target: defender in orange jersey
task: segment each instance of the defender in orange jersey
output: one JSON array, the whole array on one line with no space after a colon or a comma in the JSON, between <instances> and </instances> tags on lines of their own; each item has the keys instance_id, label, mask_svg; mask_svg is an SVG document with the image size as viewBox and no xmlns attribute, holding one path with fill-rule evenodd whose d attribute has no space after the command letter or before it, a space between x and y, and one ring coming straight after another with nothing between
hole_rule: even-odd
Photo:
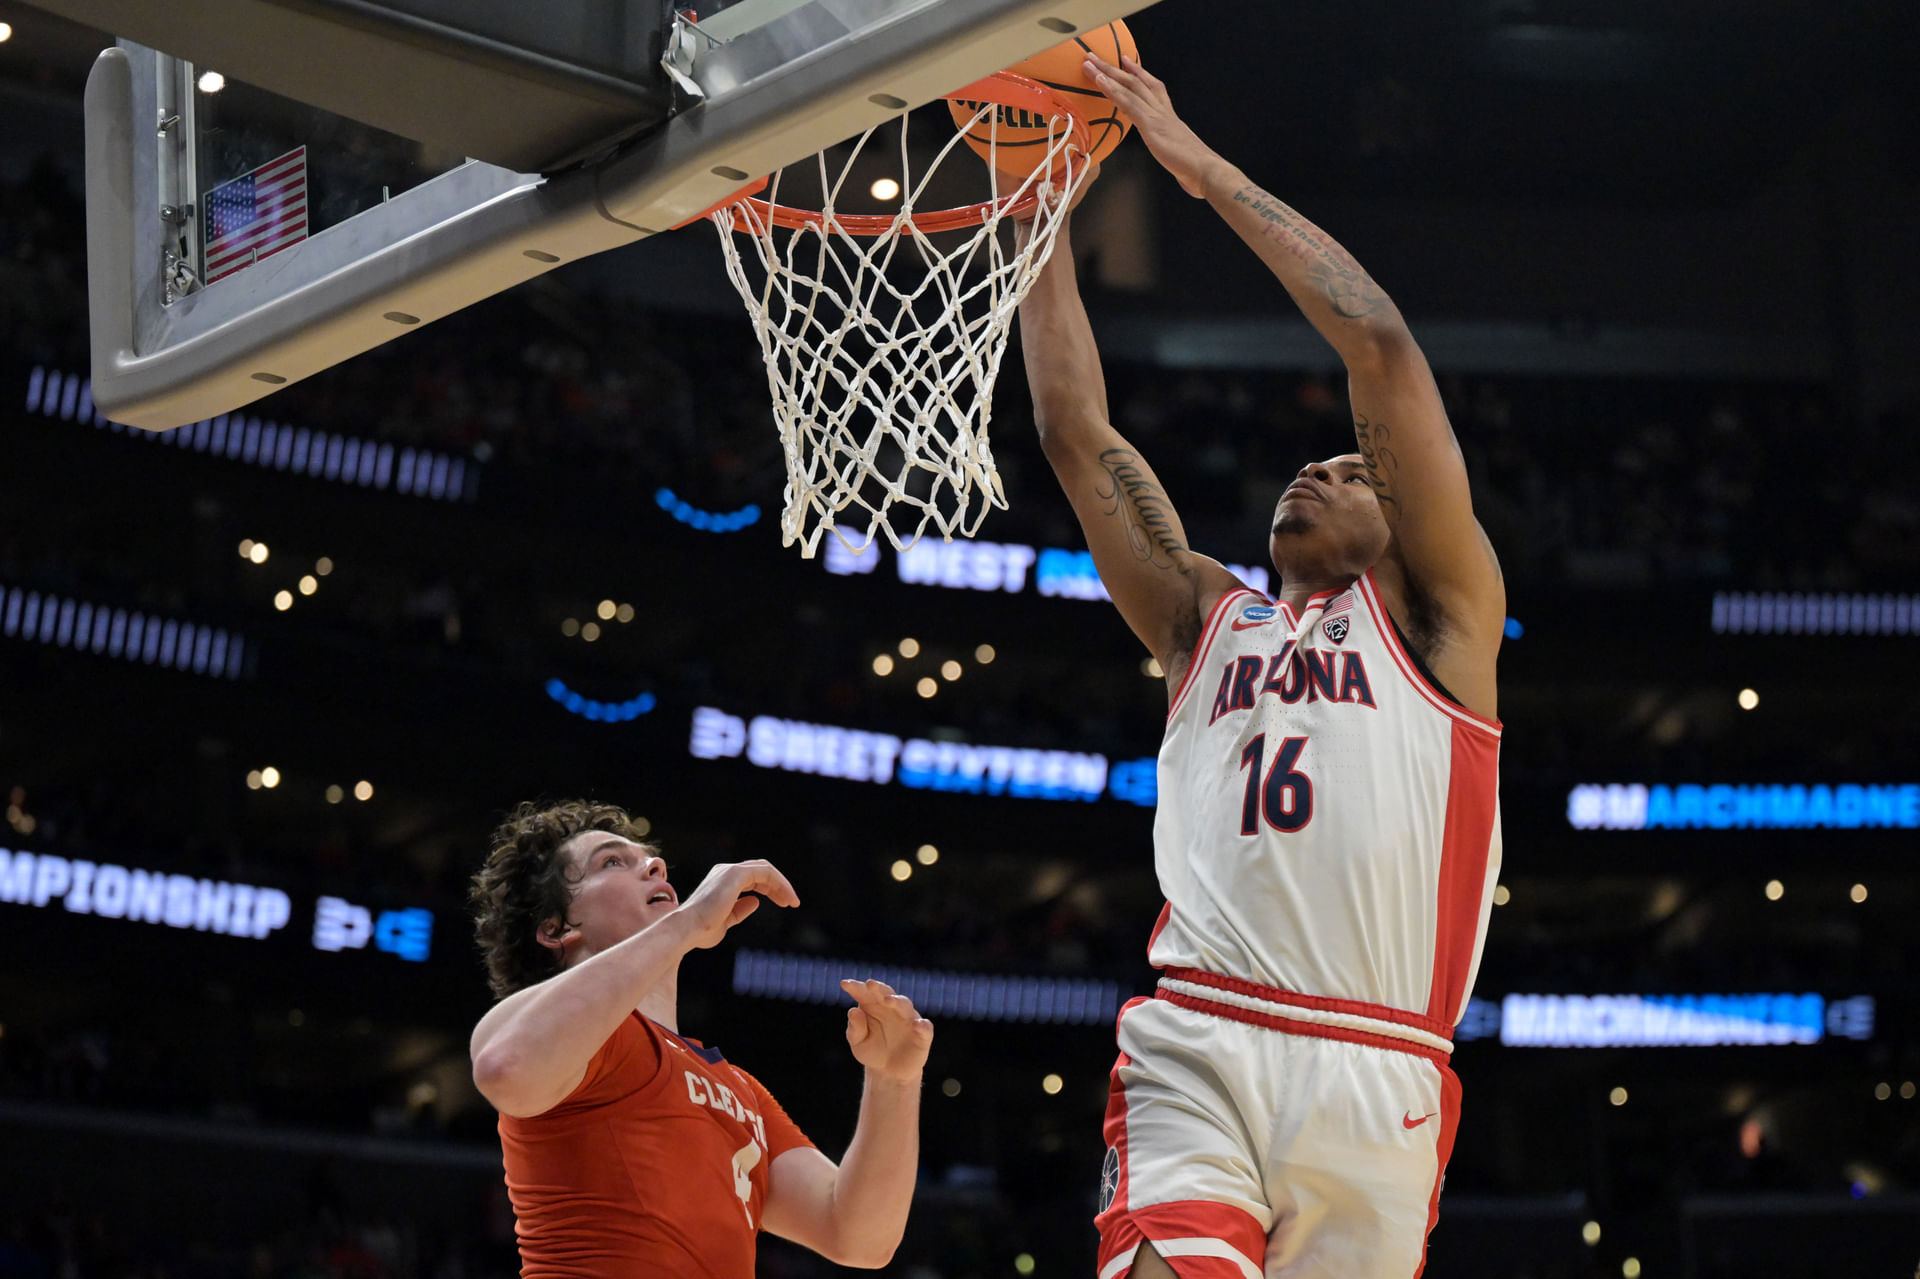
<instances>
[{"instance_id":1,"label":"defender in orange jersey","mask_svg":"<svg viewBox=\"0 0 1920 1279\"><path fill-rule=\"evenodd\" d=\"M856 1135L839 1165L815 1148L758 1080L711 1048L678 1032L678 963L690 950L713 947L766 898L788 908L799 902L786 877L764 860L716 866L684 903L667 879L665 864L620 808L571 800L542 808L522 804L500 828L472 889L479 941L499 1003L482 1018L471 1039L475 1083L498 1111L505 1168L525 1279L591 1279L639 1274L705 1279L749 1279L761 1229L805 1245L837 1264L872 1268L888 1263L904 1229L916 1172L919 1085L933 1026L884 983L849 981L848 1042L866 1077Z\"/></svg>"}]
</instances>

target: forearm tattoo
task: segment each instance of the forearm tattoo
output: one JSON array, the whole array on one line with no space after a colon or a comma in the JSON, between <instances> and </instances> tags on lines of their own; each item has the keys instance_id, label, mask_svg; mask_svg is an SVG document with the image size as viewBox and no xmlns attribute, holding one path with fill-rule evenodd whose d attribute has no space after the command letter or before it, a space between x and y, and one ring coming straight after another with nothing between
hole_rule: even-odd
<instances>
[{"instance_id":1,"label":"forearm tattoo","mask_svg":"<svg viewBox=\"0 0 1920 1279\"><path fill-rule=\"evenodd\" d=\"M1349 319L1365 318L1389 302L1386 294L1338 242L1292 208L1251 183L1234 194L1233 201L1250 207L1263 221L1262 234L1306 266L1308 279L1325 297L1336 314Z\"/></svg>"},{"instance_id":2,"label":"forearm tattoo","mask_svg":"<svg viewBox=\"0 0 1920 1279\"><path fill-rule=\"evenodd\" d=\"M1172 506L1134 452L1124 449L1104 449L1098 457L1107 477L1107 483L1096 488L1097 495L1108 504L1105 514L1123 520L1131 550L1138 559L1155 567L1190 574L1191 565L1175 524Z\"/></svg>"}]
</instances>

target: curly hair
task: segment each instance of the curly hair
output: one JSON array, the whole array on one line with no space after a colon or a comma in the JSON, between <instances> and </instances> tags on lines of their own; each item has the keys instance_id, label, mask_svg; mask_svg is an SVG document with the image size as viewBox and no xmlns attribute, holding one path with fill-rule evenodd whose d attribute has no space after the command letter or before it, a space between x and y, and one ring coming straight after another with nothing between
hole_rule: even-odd
<instances>
[{"instance_id":1,"label":"curly hair","mask_svg":"<svg viewBox=\"0 0 1920 1279\"><path fill-rule=\"evenodd\" d=\"M629 839L657 855L657 848L642 838L643 832L624 808L572 798L542 805L524 801L513 809L492 834L487 860L471 881L469 899L474 911L476 938L494 995L500 999L543 980L561 970L559 953L539 943L536 932L544 922L556 916L565 919L574 893L567 863L559 852L569 839L587 830L605 831Z\"/></svg>"}]
</instances>

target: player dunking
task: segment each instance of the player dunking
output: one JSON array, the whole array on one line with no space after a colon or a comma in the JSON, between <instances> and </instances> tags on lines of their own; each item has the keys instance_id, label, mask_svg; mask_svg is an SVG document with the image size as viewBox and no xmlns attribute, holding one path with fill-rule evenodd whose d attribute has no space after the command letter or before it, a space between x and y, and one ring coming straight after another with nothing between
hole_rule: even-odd
<instances>
[{"instance_id":1,"label":"player dunking","mask_svg":"<svg viewBox=\"0 0 1920 1279\"><path fill-rule=\"evenodd\" d=\"M680 1279L750 1279L760 1229L793 1240L844 1266L886 1265L902 1235L916 1175L919 1083L933 1028L883 982L842 982L852 999L846 1033L854 1057L865 1069L865 1089L854 1139L838 1167L811 1144L759 1081L677 1028L677 971L685 953L717 944L758 906L757 892L782 907L799 905L791 884L765 860L716 866L684 903L668 882L664 863L619 808L570 800L543 808L522 804L499 829L473 887L479 941L498 1002L472 1034L473 1078L495 1108L525 1279L607 1279L645 1274Z\"/></svg>"},{"instance_id":2,"label":"player dunking","mask_svg":"<svg viewBox=\"0 0 1920 1279\"><path fill-rule=\"evenodd\" d=\"M1393 303L1341 245L1204 145L1174 112L1163 84L1129 60L1116 67L1090 59L1088 69L1187 193L1207 200L1273 272L1347 367L1358 452L1303 466L1274 511L1270 550L1281 586L1271 602L1189 547L1180 519L1148 464L1109 424L1100 365L1066 244L1059 245L1021 309L1024 351L1043 448L1072 504L1112 599L1167 673L1171 702L1160 758L1154 863L1167 904L1149 945L1162 975L1157 994L1122 1011L1105 1131L1109 1146L1100 1213L1099 1279L1227 1278L1407 1279L1420 1271L1457 1120L1459 1089L1447 1059L1479 958L1500 856L1495 663L1506 611L1501 571L1472 511L1467 473L1428 366Z\"/></svg>"}]
</instances>

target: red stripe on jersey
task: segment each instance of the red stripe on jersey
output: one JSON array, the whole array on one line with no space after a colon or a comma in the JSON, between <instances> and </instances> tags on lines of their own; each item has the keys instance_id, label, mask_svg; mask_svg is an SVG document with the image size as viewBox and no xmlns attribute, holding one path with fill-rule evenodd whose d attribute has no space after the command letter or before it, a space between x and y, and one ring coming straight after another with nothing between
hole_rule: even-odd
<instances>
[{"instance_id":1,"label":"red stripe on jersey","mask_svg":"<svg viewBox=\"0 0 1920 1279\"><path fill-rule=\"evenodd\" d=\"M1430 1198L1427 1231L1428 1236L1438 1221L1438 1210L1445 1172L1455 1142L1461 1105L1462 1093L1460 1082L1450 1067L1440 1064L1441 1088L1439 1127L1437 1136L1435 1181ZM1423 1237L1420 1263L1411 1279L1420 1279L1426 1263L1427 1238Z\"/></svg>"},{"instance_id":2,"label":"red stripe on jersey","mask_svg":"<svg viewBox=\"0 0 1920 1279\"><path fill-rule=\"evenodd\" d=\"M1427 1016L1453 1026L1460 1015L1479 942L1485 901L1485 882L1497 809L1498 741L1456 719L1451 736L1449 784L1437 890L1435 941Z\"/></svg>"},{"instance_id":3,"label":"red stripe on jersey","mask_svg":"<svg viewBox=\"0 0 1920 1279\"><path fill-rule=\"evenodd\" d=\"M1271 1003L1285 1004L1320 1011L1356 1016L1417 1029L1444 1039L1451 1039L1454 1022L1397 1008L1355 1000L1302 994L1200 969L1176 968L1165 971L1167 978L1229 991Z\"/></svg>"},{"instance_id":4,"label":"red stripe on jersey","mask_svg":"<svg viewBox=\"0 0 1920 1279\"><path fill-rule=\"evenodd\" d=\"M1203 664L1205 656L1225 616L1228 603L1245 594L1259 600L1265 598L1246 588L1240 588L1223 595L1213 608L1203 629L1202 638L1192 654L1188 669L1170 703L1167 718L1169 722L1177 712Z\"/></svg>"},{"instance_id":5,"label":"red stripe on jersey","mask_svg":"<svg viewBox=\"0 0 1920 1279\"><path fill-rule=\"evenodd\" d=\"M1439 691L1421 674L1400 642L1390 615L1378 594L1371 569L1356 583L1375 621L1375 628L1403 675L1431 705L1458 720L1463 719L1497 736L1502 732L1500 721L1482 716L1458 704Z\"/></svg>"}]
</instances>

